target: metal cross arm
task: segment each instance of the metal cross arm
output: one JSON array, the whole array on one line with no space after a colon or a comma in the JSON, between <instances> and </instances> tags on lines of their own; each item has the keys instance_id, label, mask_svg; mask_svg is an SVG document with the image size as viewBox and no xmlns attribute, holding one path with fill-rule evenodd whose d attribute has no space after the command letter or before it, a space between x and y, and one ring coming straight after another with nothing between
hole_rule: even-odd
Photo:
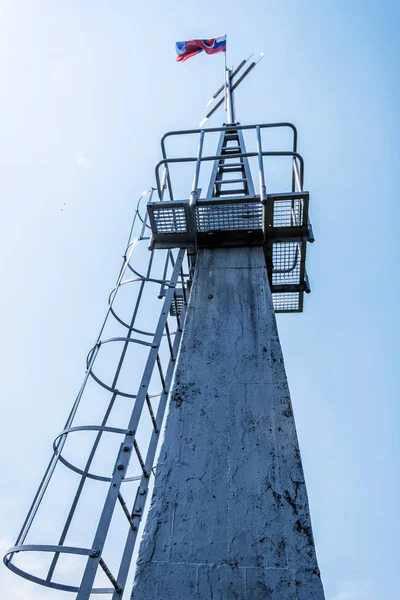
<instances>
[{"instance_id":1,"label":"metal cross arm","mask_svg":"<svg viewBox=\"0 0 400 600\"><path fill-rule=\"evenodd\" d=\"M228 123L231 124L235 122L233 103L233 92L258 63L266 53L261 52L257 59L251 60L253 56L252 52L245 60L244 58L235 69L226 69L224 84L218 89L207 103L207 108L215 102L214 106L209 111L201 122L200 125L201 128L204 124L221 105L225 101L228 114ZM247 67L237 80L233 80L236 76L246 65ZM225 93L223 97L218 99L220 95L225 89Z\"/></svg>"}]
</instances>

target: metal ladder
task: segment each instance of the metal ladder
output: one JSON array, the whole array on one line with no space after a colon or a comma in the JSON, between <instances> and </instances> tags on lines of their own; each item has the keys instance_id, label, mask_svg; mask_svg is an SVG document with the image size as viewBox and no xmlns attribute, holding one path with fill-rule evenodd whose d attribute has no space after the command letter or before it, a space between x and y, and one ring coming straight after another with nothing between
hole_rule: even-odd
<instances>
[{"instance_id":1,"label":"metal ladder","mask_svg":"<svg viewBox=\"0 0 400 600\"><path fill-rule=\"evenodd\" d=\"M108 309L95 344L88 355L84 380L64 427L54 441L51 459L14 546L8 550L4 560L6 566L19 575L46 587L75 593L78 600L88 600L94 594L107 594L115 600L122 600L141 521L143 517L176 361L181 339L188 296L188 276L183 266L186 251L182 249L151 252L147 250L149 225L139 212L140 199L116 284L110 295ZM46 559L38 566L23 560L27 553L33 552ZM152 199L152 188L140 198ZM65 481L65 466L70 475ZM57 478L60 471L61 483Z\"/></svg>"},{"instance_id":2,"label":"metal ladder","mask_svg":"<svg viewBox=\"0 0 400 600\"><path fill-rule=\"evenodd\" d=\"M221 133L217 154L224 157L216 161L215 160L208 190L207 197L240 196L244 196L255 197L254 189L248 160L246 157L236 158L237 154L246 153L242 131L229 126L226 130Z\"/></svg>"}]
</instances>

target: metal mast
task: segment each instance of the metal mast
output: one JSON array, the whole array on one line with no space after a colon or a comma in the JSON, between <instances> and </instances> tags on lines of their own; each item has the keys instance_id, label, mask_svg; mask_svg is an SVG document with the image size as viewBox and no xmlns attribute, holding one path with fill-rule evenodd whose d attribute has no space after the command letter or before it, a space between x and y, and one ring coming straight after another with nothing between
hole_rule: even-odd
<instances>
[{"instance_id":1,"label":"metal mast","mask_svg":"<svg viewBox=\"0 0 400 600\"><path fill-rule=\"evenodd\" d=\"M151 482L156 472L154 494L140 554L133 597L137 599L218 598L324 599L314 548L306 490L274 312L302 312L304 292L310 292L305 268L306 244L314 239L308 217L309 192L304 191L304 161L297 151L297 131L291 123L240 125L236 120L232 93L257 63L251 56L235 69L226 69L224 85L212 96L204 123L225 100L228 122L222 127L169 132L161 138L162 159L155 168L157 187L146 191L139 200L120 271L98 337L88 355L83 383L64 428L56 437L50 462L14 547L9 550L4 560L9 569L36 583L58 590L74 592L78 600L87 600L96 594L106 594L114 600L128 597L126 583ZM168 140L198 137L197 156L168 157ZM271 131L290 132L293 141L287 150L265 151L263 137ZM278 190L266 188L266 168L269 160L287 161ZM170 410L158 467L155 460L167 402L171 394ZM179 173L179 166L193 162L194 172L191 188ZM34 573L23 559L29 551L49 559L36 562ZM208 137L219 136L216 154L205 153ZM183 199L175 199L173 180L184 188ZM148 201L146 214L140 209L142 200ZM252 181L257 173L257 191Z\"/></svg>"},{"instance_id":2,"label":"metal mast","mask_svg":"<svg viewBox=\"0 0 400 600\"><path fill-rule=\"evenodd\" d=\"M225 68L225 90L226 96L227 118L227 125L231 125L235 123L234 107L233 97L233 93L231 90L231 81L232 69Z\"/></svg>"}]
</instances>

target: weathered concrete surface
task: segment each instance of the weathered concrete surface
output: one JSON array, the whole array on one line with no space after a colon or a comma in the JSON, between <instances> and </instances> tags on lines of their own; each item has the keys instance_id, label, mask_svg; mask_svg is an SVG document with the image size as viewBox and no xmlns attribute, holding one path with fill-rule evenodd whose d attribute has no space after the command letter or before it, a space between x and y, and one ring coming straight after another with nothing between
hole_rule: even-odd
<instances>
[{"instance_id":1,"label":"weathered concrete surface","mask_svg":"<svg viewBox=\"0 0 400 600\"><path fill-rule=\"evenodd\" d=\"M293 415L262 250L247 248L200 250L186 322L164 441L160 456L151 508L140 550L133 595L134 600L176 600L186 598L204 600L260 600L323 600L324 596L315 554L307 497Z\"/></svg>"}]
</instances>

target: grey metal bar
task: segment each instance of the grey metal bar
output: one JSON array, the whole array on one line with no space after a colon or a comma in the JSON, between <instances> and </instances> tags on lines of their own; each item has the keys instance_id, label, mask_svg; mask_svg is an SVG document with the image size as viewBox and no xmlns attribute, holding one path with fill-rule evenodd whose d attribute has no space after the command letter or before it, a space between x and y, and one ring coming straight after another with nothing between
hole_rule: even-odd
<instances>
[{"instance_id":1,"label":"grey metal bar","mask_svg":"<svg viewBox=\"0 0 400 600\"><path fill-rule=\"evenodd\" d=\"M239 64L233 71L231 75L231 79L240 71L253 54L252 52L247 58L242 60Z\"/></svg>"},{"instance_id":2,"label":"grey metal bar","mask_svg":"<svg viewBox=\"0 0 400 600\"><path fill-rule=\"evenodd\" d=\"M231 85L231 70L226 68L225 71L225 87L226 97L227 119L227 124L232 125L235 121L234 109L232 93L234 88Z\"/></svg>"},{"instance_id":3,"label":"grey metal bar","mask_svg":"<svg viewBox=\"0 0 400 600\"><path fill-rule=\"evenodd\" d=\"M79 499L82 493L85 481L88 475L89 469L102 436L104 429L99 429L85 468L71 507L60 538L60 545L64 542L77 507ZM112 389L108 387L113 393L111 400L107 408L102 424L105 425L111 413L117 393L115 389L119 376L128 346L128 343L132 341L132 338L126 337L107 341L124 341L124 346L122 350L112 385ZM140 302L141 296L143 292L145 281L143 279L131 321L131 327L135 321ZM50 581L59 558L59 554L55 554L50 567L47 577L47 581ZM80 471L59 454L58 458L67 466L76 472ZM94 379L104 387L106 387L94 374L91 367L89 372ZM147 275L150 275L153 259L151 255L148 266ZM132 333L131 329L128 330L128 337ZM99 341L97 345L99 351L101 342ZM95 476L90 476L91 479L99 478ZM146 347L151 344L145 343Z\"/></svg>"},{"instance_id":4,"label":"grey metal bar","mask_svg":"<svg viewBox=\"0 0 400 600\"><path fill-rule=\"evenodd\" d=\"M231 79L239 72L249 59L252 55L251 53L247 59L243 59L236 68L231 75ZM226 84L222 84L214 94L211 99L207 104L207 107L211 105L212 103L224 89L225 85Z\"/></svg>"},{"instance_id":5,"label":"grey metal bar","mask_svg":"<svg viewBox=\"0 0 400 600\"><path fill-rule=\"evenodd\" d=\"M273 284L271 290L272 293L294 293L301 292L305 291L307 293L306 287L305 283L301 282L298 284Z\"/></svg>"},{"instance_id":6,"label":"grey metal bar","mask_svg":"<svg viewBox=\"0 0 400 600\"><path fill-rule=\"evenodd\" d=\"M53 453L40 485L29 510L15 545L20 545L24 541L39 507L52 476L57 463L58 457ZM87 381L89 376L89 369L85 376L84 381L81 387L64 428L67 428L72 422L77 410ZM98 352L98 347L92 355L90 363L90 369L93 364ZM58 448L62 449L66 440L66 436L60 439Z\"/></svg>"},{"instance_id":7,"label":"grey metal bar","mask_svg":"<svg viewBox=\"0 0 400 600\"><path fill-rule=\"evenodd\" d=\"M165 262L163 272L163 278L160 289L159 297L160 299L164 296L164 292L166 284L166 278L168 270L168 264L169 260L168 251L165 256Z\"/></svg>"},{"instance_id":8,"label":"grey metal bar","mask_svg":"<svg viewBox=\"0 0 400 600\"><path fill-rule=\"evenodd\" d=\"M166 185L167 177L168 173L168 169L166 166L163 173L162 179L158 188L159 195L163 196L165 190L167 186Z\"/></svg>"},{"instance_id":9,"label":"grey metal bar","mask_svg":"<svg viewBox=\"0 0 400 600\"><path fill-rule=\"evenodd\" d=\"M219 205L224 204L239 203L237 204L247 203L250 201L255 202L260 201L259 195L251 196L250 195L246 197L234 198L217 198L212 196L208 196L204 198L199 198L197 205L200 206L205 206L209 204L215 204ZM309 196L308 192L296 193L288 192L283 194L277 193L273 193L267 194L270 199L277 200L282 200L303 199L303 200ZM163 207L167 206L173 208L182 208L186 206L188 202L187 198L186 200L174 200L173 202L166 204L162 204L159 202L153 202L148 206L158 208L163 211Z\"/></svg>"},{"instance_id":10,"label":"grey metal bar","mask_svg":"<svg viewBox=\"0 0 400 600\"><path fill-rule=\"evenodd\" d=\"M186 305L187 303L187 298L185 286L183 269L181 267L180 276L182 288L183 300Z\"/></svg>"},{"instance_id":11,"label":"grey metal bar","mask_svg":"<svg viewBox=\"0 0 400 600\"><path fill-rule=\"evenodd\" d=\"M200 169L202 159L202 155L204 139L205 133L203 129L200 133L200 138L198 148L197 156L195 160L196 161L195 172L193 180L191 193L190 198L190 205L195 207L198 196L198 185Z\"/></svg>"},{"instance_id":12,"label":"grey metal bar","mask_svg":"<svg viewBox=\"0 0 400 600\"><path fill-rule=\"evenodd\" d=\"M89 469L102 435L103 431L100 429L92 448L84 471L75 467L60 455L67 438L67 433L63 433L59 439L59 443L54 450L55 463L50 476L51 477L58 459L66 466L82 475L76 494L60 537L60 545L64 542L74 515L79 499L81 495L86 477L89 477ZM121 270L115 290L114 296L109 304L109 308L99 334L97 343L91 352L85 380L77 399L81 399L89 375L93 375L92 368L100 348L100 337L103 331L116 295L120 286L122 278L128 263L136 246L138 240L134 240L131 246L130 250L124 258L124 263ZM54 572L59 556L59 554L55 554L49 569L46 582L49 583ZM126 339L124 347L116 373L114 387L118 377L126 351L129 338L124 338ZM115 393L110 402L104 419L102 425L105 425L115 400ZM148 274L150 273L152 262L152 256L149 262ZM90 479L100 479L100 477L91 474ZM134 311L133 322L135 321L137 311ZM71 416L69 426L72 422L73 416ZM70 427L64 427L65 431ZM42 498L45 491L43 490ZM34 514L31 521L32 522Z\"/></svg>"},{"instance_id":13,"label":"grey metal bar","mask_svg":"<svg viewBox=\"0 0 400 600\"><path fill-rule=\"evenodd\" d=\"M254 60L245 71L232 86L232 91L236 88L251 71L256 65L257 64Z\"/></svg>"},{"instance_id":14,"label":"grey metal bar","mask_svg":"<svg viewBox=\"0 0 400 600\"><path fill-rule=\"evenodd\" d=\"M247 182L247 186L248 192L250 196L254 196L254 189L251 172L249 163L248 159L244 158L242 160L246 178ZM239 129L237 132L239 138L240 146L241 148L245 149L245 145L244 138L242 130Z\"/></svg>"},{"instance_id":15,"label":"grey metal bar","mask_svg":"<svg viewBox=\"0 0 400 600\"><path fill-rule=\"evenodd\" d=\"M158 353L156 359L160 377L162 384L163 390L164 392L167 391L165 387L165 381L162 369L162 367L159 355Z\"/></svg>"},{"instance_id":16,"label":"grey metal bar","mask_svg":"<svg viewBox=\"0 0 400 600\"><path fill-rule=\"evenodd\" d=\"M55 582L50 583L39 577L35 576L13 564L10 559L14 553L23 552L30 552L34 551L43 552L62 552L67 554L86 555L90 555L96 552L92 549L80 548L74 547L51 545L23 545L15 546L8 551L4 560L4 564L12 571L18 575L34 583L62 591L75 592L79 592L79 587L75 586L62 584ZM115 591L114 588L92 588L92 594L111 594Z\"/></svg>"},{"instance_id":17,"label":"grey metal bar","mask_svg":"<svg viewBox=\"0 0 400 600\"><path fill-rule=\"evenodd\" d=\"M213 189L217 174L219 165L219 161L215 161L212 171L211 175L208 190L206 195L210 197L213 196ZM225 129L220 135L218 144L217 149L217 155L221 155L224 139L227 132Z\"/></svg>"},{"instance_id":18,"label":"grey metal bar","mask_svg":"<svg viewBox=\"0 0 400 600\"><path fill-rule=\"evenodd\" d=\"M134 229L137 215L141 221L144 223L144 222L140 215L139 211L139 207L142 199L148 194L150 194L149 202L150 200L151 202L153 196L154 188L149 188L148 190L144 191L140 197L139 198L137 205L132 222L130 231L128 239L127 248L128 248L131 240ZM126 255L122 258L126 259ZM145 219L148 216L146 215Z\"/></svg>"},{"instance_id":19,"label":"grey metal bar","mask_svg":"<svg viewBox=\"0 0 400 600\"><path fill-rule=\"evenodd\" d=\"M173 348L172 344L170 330L169 331L168 321L166 324L166 329L167 339L171 357L174 361L175 359L175 357L173 352Z\"/></svg>"},{"instance_id":20,"label":"grey metal bar","mask_svg":"<svg viewBox=\"0 0 400 600\"><path fill-rule=\"evenodd\" d=\"M260 193L260 199L263 204L266 200L266 193L267 195L265 180L264 172L264 168L262 154L262 145L260 128L257 124L256 129L257 142L258 160L259 173Z\"/></svg>"},{"instance_id":21,"label":"grey metal bar","mask_svg":"<svg viewBox=\"0 0 400 600\"><path fill-rule=\"evenodd\" d=\"M117 592L120 593L122 592L122 588L119 585L117 580L115 579L110 570L107 566L105 562L101 557L99 563L104 572L109 579L112 584Z\"/></svg>"},{"instance_id":22,"label":"grey metal bar","mask_svg":"<svg viewBox=\"0 0 400 600\"><path fill-rule=\"evenodd\" d=\"M153 425L154 429L158 434L159 430L155 417L151 403L150 398L148 393L146 396L146 401L150 415Z\"/></svg>"},{"instance_id":23,"label":"grey metal bar","mask_svg":"<svg viewBox=\"0 0 400 600\"><path fill-rule=\"evenodd\" d=\"M180 321L179 310L178 304L177 303L177 299L175 293L174 293L173 297L173 301L175 309L175 315L177 322L177 327L178 331L181 331L182 329Z\"/></svg>"},{"instance_id":24,"label":"grey metal bar","mask_svg":"<svg viewBox=\"0 0 400 600\"><path fill-rule=\"evenodd\" d=\"M144 475L146 476L144 477L148 477L149 475L145 468L145 464L142 456L137 443L135 439L133 444L138 458L138 459Z\"/></svg>"},{"instance_id":25,"label":"grey metal bar","mask_svg":"<svg viewBox=\"0 0 400 600\"><path fill-rule=\"evenodd\" d=\"M270 128L280 128L287 127L293 130L293 151L297 152L297 139L298 135L295 125L289 122L278 122L274 123L267 123L259 124L261 129ZM196 129L184 130L174 130L166 133L162 136L161 141L162 154L164 158L166 158L165 141L168 137L180 135L186 135L197 134L201 132L201 127ZM225 131L226 126L221 126L219 127L207 128L204 130L208 133ZM237 124L235 128L242 131L247 130L254 129L256 125L241 125Z\"/></svg>"},{"instance_id":26,"label":"grey metal bar","mask_svg":"<svg viewBox=\"0 0 400 600\"><path fill-rule=\"evenodd\" d=\"M91 549L78 547L64 546L54 545L29 544L25 545L17 545L9 549L7 553L13 553L33 551L48 552L54 552L61 551L70 554L74 554L91 556L95 556L97 550Z\"/></svg>"},{"instance_id":27,"label":"grey metal bar","mask_svg":"<svg viewBox=\"0 0 400 600\"><path fill-rule=\"evenodd\" d=\"M149 351L140 386L127 429L136 431L148 391L148 387L150 382L163 333L174 291L181 267L185 251L180 249L171 278L171 283L166 294L162 310L153 341L153 346ZM123 478L123 474L129 466L131 451L135 441L127 436L121 446L113 476L100 518L92 546L99 551L99 556L103 549ZM77 600L89 600L99 562L98 557L89 557L82 580Z\"/></svg>"},{"instance_id":28,"label":"grey metal bar","mask_svg":"<svg viewBox=\"0 0 400 600\"><path fill-rule=\"evenodd\" d=\"M299 153L290 151L264 151L261 153L263 157L274 156L291 156L297 158L300 163L300 178L301 184L303 184L304 176L304 160ZM158 162L155 168L156 181L159 182L159 170L161 166L165 164L174 163L197 162L198 157L184 157L180 158L167 158ZM213 161L226 159L226 154L219 154L221 155L208 156L204 156L201 158L201 162L206 161ZM258 156L258 152L246 152L244 153L235 153L235 157L240 158L252 158Z\"/></svg>"},{"instance_id":29,"label":"grey metal bar","mask_svg":"<svg viewBox=\"0 0 400 600\"><path fill-rule=\"evenodd\" d=\"M299 173L296 157L294 157L293 160L293 170L296 183L298 187L298 189L301 193L303 190L303 183L302 178Z\"/></svg>"},{"instance_id":30,"label":"grey metal bar","mask_svg":"<svg viewBox=\"0 0 400 600\"><path fill-rule=\"evenodd\" d=\"M201 122L200 125L203 125L214 113L224 102L225 98L224 97L220 99L214 106L206 115Z\"/></svg>"},{"instance_id":31,"label":"grey metal bar","mask_svg":"<svg viewBox=\"0 0 400 600\"><path fill-rule=\"evenodd\" d=\"M289 273L294 271L297 266L298 262L299 256L301 253L299 249L299 244L297 244L295 255L292 266L286 269L273 269L272 274L284 274Z\"/></svg>"},{"instance_id":32,"label":"grey metal bar","mask_svg":"<svg viewBox=\"0 0 400 600\"><path fill-rule=\"evenodd\" d=\"M138 533L138 530L133 531L129 528L128 532L119 571L117 576L121 586L125 587L126 582ZM135 513L135 519L141 520L143 516L146 503L147 495L149 484L149 478L142 477L136 497L134 505ZM156 454L159 436L158 432L153 431L149 445L146 460L146 464L147 468L151 468ZM156 417L158 423L162 424L167 405L168 397L168 393L162 393L159 404ZM171 385L175 366L175 360L171 358L169 362L165 378L168 389ZM181 341L182 331L177 331L174 342L173 348L173 352L176 357ZM111 600L119 600L119 597L115 592ZM184 319L186 308L184 304L182 311L182 315Z\"/></svg>"}]
</instances>

